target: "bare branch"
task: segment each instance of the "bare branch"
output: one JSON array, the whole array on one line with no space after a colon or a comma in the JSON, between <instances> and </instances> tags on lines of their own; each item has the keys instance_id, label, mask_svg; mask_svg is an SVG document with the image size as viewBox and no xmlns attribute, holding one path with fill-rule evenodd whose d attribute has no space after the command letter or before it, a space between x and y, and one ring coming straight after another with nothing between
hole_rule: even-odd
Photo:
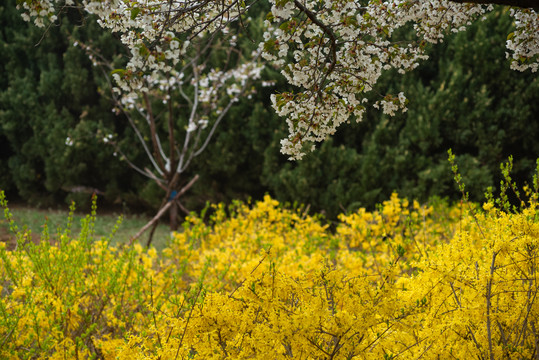
<instances>
[{"instance_id":1,"label":"bare branch","mask_svg":"<svg viewBox=\"0 0 539 360\"><path fill-rule=\"evenodd\" d=\"M146 118L149 124L150 128L150 134L152 142L154 149L154 155L159 166L164 173L168 174L170 169L167 169L164 163L163 154L162 148L158 139L158 136L156 131L155 120L153 116L153 111L148 96L147 91L142 93L146 108L148 113Z\"/></svg>"},{"instance_id":2,"label":"bare branch","mask_svg":"<svg viewBox=\"0 0 539 360\"><path fill-rule=\"evenodd\" d=\"M169 143L169 157L167 160L170 165L170 169L172 169L172 166L175 162L176 140L175 141L174 132L173 105L171 93L170 88L168 91L168 121Z\"/></svg>"},{"instance_id":3,"label":"bare branch","mask_svg":"<svg viewBox=\"0 0 539 360\"><path fill-rule=\"evenodd\" d=\"M487 282L486 297L487 305L486 312L486 321L487 333L489 349L490 359L494 360L494 356L492 338L491 326L492 294L492 287L494 272L496 268L495 263L496 257L498 253L493 251L492 261L490 269L490 276Z\"/></svg>"},{"instance_id":4,"label":"bare branch","mask_svg":"<svg viewBox=\"0 0 539 360\"><path fill-rule=\"evenodd\" d=\"M188 130L189 130L189 126L193 122L198 108L199 100L198 94L199 90L198 83L199 85L199 76L197 66L196 64L192 64L193 69L194 85L194 96L193 107L192 107L188 122ZM180 156L176 172L181 173L185 167L183 166L185 157L188 151L188 147L191 135L191 131L186 131L186 134L183 147Z\"/></svg>"},{"instance_id":5,"label":"bare branch","mask_svg":"<svg viewBox=\"0 0 539 360\"><path fill-rule=\"evenodd\" d=\"M167 202L152 219L133 236L130 240L129 245L132 245L134 241L138 238L163 215L174 202L178 199L188 190L192 187L195 182L200 178L198 174L192 178L190 182L181 189L174 197L174 198Z\"/></svg>"},{"instance_id":6,"label":"bare branch","mask_svg":"<svg viewBox=\"0 0 539 360\"><path fill-rule=\"evenodd\" d=\"M100 68L108 85L111 92L112 100L127 118L130 125L134 131L139 141L153 166L160 175L163 176L163 173L157 164L143 137L128 111L125 108L114 91L113 88L114 88L111 82L109 74L105 71L104 66L108 63L102 63ZM146 176L148 176L146 172L143 171L131 162L126 155L121 152L119 147L117 145L117 149L124 157L124 158L129 165L138 172ZM112 68L109 64L108 69Z\"/></svg>"},{"instance_id":7,"label":"bare branch","mask_svg":"<svg viewBox=\"0 0 539 360\"><path fill-rule=\"evenodd\" d=\"M337 54L336 56L337 49L337 45L336 36L332 29L318 19L315 14L305 7L302 3L297 0L293 0L296 7L306 14L309 19L315 24L320 27L329 38L330 42L330 60L331 62L326 74L321 82L320 87L322 87L324 82L328 75L332 72L335 67L337 60Z\"/></svg>"}]
</instances>

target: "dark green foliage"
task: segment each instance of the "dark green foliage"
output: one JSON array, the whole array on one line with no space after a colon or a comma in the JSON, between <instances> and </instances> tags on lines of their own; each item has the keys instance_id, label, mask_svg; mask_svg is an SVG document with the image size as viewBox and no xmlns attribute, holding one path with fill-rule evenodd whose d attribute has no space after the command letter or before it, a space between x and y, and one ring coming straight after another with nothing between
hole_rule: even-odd
<instances>
[{"instance_id":1,"label":"dark green foliage","mask_svg":"<svg viewBox=\"0 0 539 360\"><path fill-rule=\"evenodd\" d=\"M133 178L123 164L113 157L111 149L105 149L100 141L98 129L105 127L114 128L115 116L111 111L112 105L100 92L100 83L104 83L102 76L92 65L87 55L80 47L73 46L74 40L89 42L95 46L114 53L121 53L118 44L112 36L102 32L97 25L89 20L81 27L81 17L77 12L62 15L59 22L45 31L23 21L11 1L7 2L0 10L0 18L3 25L0 35L1 60L0 117L1 164L0 188L5 189L13 196L19 195L22 199L37 204L50 205L74 196L88 201L90 194L74 195L73 188L81 186L117 194L119 190L128 191L133 185L133 181L119 180Z\"/></svg>"},{"instance_id":2,"label":"dark green foliage","mask_svg":"<svg viewBox=\"0 0 539 360\"><path fill-rule=\"evenodd\" d=\"M481 201L484 188L499 184L499 164L513 153L515 160L515 174L519 181L527 179L534 169L534 160L539 152L539 80L536 74L515 72L509 68L509 62L505 60L505 39L511 28L511 19L500 8L485 21L474 24L469 30L446 38L444 43L433 47L430 52L430 59L414 71L403 76L394 72L386 74L377 85L378 91L396 93L404 91L410 101L407 112L392 118L370 110L362 123L346 125L340 128L333 141L323 144L319 150L297 163L287 163L273 154L266 159L265 180L280 200L295 201L311 204L314 210L326 210L331 218L344 209L348 210L360 206L372 208L375 204L388 198L392 191L398 191L401 196L423 200L435 195L458 199L460 195L453 182L447 158L447 149L452 148L473 201Z\"/></svg>"},{"instance_id":3,"label":"dark green foliage","mask_svg":"<svg viewBox=\"0 0 539 360\"><path fill-rule=\"evenodd\" d=\"M505 57L505 39L511 28L511 19L500 9L484 22L475 24L466 32L453 35L430 50L430 59L413 72L403 75L387 72L378 85L378 92L395 94L403 90L410 101L408 112L390 118L370 109L362 122L343 125L335 136L299 162L290 162L279 153L279 141L287 135L286 123L275 115L270 107L269 94L287 89L277 70L267 68L263 78L277 80L274 87L257 87L255 94L237 104L223 121L207 150L198 158L184 178L184 184L196 173L201 178L183 199L189 210L200 210L206 201L224 201L251 196L257 198L268 191L279 200L310 204L312 211L324 211L330 219L340 212L363 206L371 208L395 191L406 197L424 200L434 195L459 199L460 195L453 181L446 151L452 149L472 200L480 200L484 189L499 184L499 166L511 153L514 157L513 177L519 183L532 172L539 149L539 80L536 74L511 71ZM112 156L113 150L99 142L106 130L117 133L123 150L129 152L129 158L143 165L146 161L126 121L111 112L112 105L105 96L107 87L101 69L92 67L87 55L80 48L72 46L69 36L91 44L109 59L120 58L122 51L112 37L89 20L80 28L80 14L66 14L58 26L53 26L46 32L22 21L18 12L9 3L0 8L0 47L3 55L0 62L0 187L21 198L39 203L61 201L77 196L68 189L80 185L105 191L107 200L132 204L143 199L145 204L159 205L164 193L150 181L141 178L123 162ZM262 33L262 24L255 14L265 14L268 9L255 9L248 33L238 27L238 46L242 49L253 49ZM73 139L73 146L66 146L66 137Z\"/></svg>"}]
</instances>

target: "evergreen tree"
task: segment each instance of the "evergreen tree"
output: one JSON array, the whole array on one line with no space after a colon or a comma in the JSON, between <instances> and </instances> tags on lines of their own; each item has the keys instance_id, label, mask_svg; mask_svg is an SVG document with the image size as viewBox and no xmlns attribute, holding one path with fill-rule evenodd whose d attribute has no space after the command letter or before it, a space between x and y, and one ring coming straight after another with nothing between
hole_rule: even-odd
<instances>
[{"instance_id":1,"label":"evergreen tree","mask_svg":"<svg viewBox=\"0 0 539 360\"><path fill-rule=\"evenodd\" d=\"M93 42L113 53L122 53L118 43L112 36L102 32L100 28L88 18L86 26L81 27L81 15L74 11L64 14L57 25L52 26L45 31L23 21L13 3L9 2L0 7L0 18L3 25L0 31L0 45L2 49L0 95L0 140L2 148L0 163L3 169L7 169L0 178L0 188L8 190L11 196L18 196L31 203L52 205L67 198L77 197L76 191L96 189L111 193L132 188L136 181L125 181L132 178L120 162L104 149L97 136L101 127L111 127L118 121L111 111L112 105L105 97L101 96L102 74L96 71L86 53L72 44L76 41ZM78 199L89 198L88 193Z\"/></svg>"}]
</instances>

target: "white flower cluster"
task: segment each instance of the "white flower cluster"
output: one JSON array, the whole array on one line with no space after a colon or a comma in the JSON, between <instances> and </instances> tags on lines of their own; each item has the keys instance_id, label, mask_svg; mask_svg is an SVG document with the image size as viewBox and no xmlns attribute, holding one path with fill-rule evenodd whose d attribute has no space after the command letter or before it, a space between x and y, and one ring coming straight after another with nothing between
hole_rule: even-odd
<instances>
[{"instance_id":1,"label":"white flower cluster","mask_svg":"<svg viewBox=\"0 0 539 360\"><path fill-rule=\"evenodd\" d=\"M392 116L394 116L396 112L400 110L404 112L407 111L406 104L407 100L403 92L400 92L396 98L390 95L388 95L383 99L374 103L373 106L374 108L378 109L382 106L383 113Z\"/></svg>"},{"instance_id":2,"label":"white flower cluster","mask_svg":"<svg viewBox=\"0 0 539 360\"><path fill-rule=\"evenodd\" d=\"M515 31L509 35L506 46L512 54L507 53L507 57L511 59L511 69L523 71L530 69L533 72L537 72L539 65L539 13L531 9L511 9L510 14L515 18Z\"/></svg>"},{"instance_id":3,"label":"white flower cluster","mask_svg":"<svg viewBox=\"0 0 539 360\"><path fill-rule=\"evenodd\" d=\"M219 101L220 96L219 92L221 88L225 87L227 96L237 102L239 96L243 91L245 84L249 81L260 79L260 75L263 68L261 64L253 62L249 62L238 65L238 67L225 71L212 69L198 80L199 97L199 101L204 104L210 105L215 110ZM197 81L193 78L192 82ZM258 55L253 54L255 58Z\"/></svg>"},{"instance_id":4,"label":"white flower cluster","mask_svg":"<svg viewBox=\"0 0 539 360\"><path fill-rule=\"evenodd\" d=\"M197 58L188 58L187 63L192 62L192 67L185 67L180 71L172 69L167 72L163 71L154 71L137 79L140 88L134 90L130 84L122 80L121 70L112 74L116 84L126 85L112 88L119 103L125 110L135 110L149 122L145 94L150 94L153 99L160 99L165 104L169 102L171 94L180 94L185 98L184 86L191 86L195 93L192 98L187 100L193 108L205 108L207 112L213 112L218 115L222 112L220 106L226 97L233 103L238 101L240 97L247 95L253 89L247 89L247 83L260 79L263 66L258 60L259 54L253 53L253 60L240 63L237 67L226 70L206 69L206 65L196 65ZM192 113L185 129L187 133L206 128L209 122L207 116Z\"/></svg>"},{"instance_id":5,"label":"white flower cluster","mask_svg":"<svg viewBox=\"0 0 539 360\"><path fill-rule=\"evenodd\" d=\"M110 134L108 134L102 138L102 142L106 144L107 144L113 141L114 137L114 135Z\"/></svg>"},{"instance_id":6,"label":"white flower cluster","mask_svg":"<svg viewBox=\"0 0 539 360\"><path fill-rule=\"evenodd\" d=\"M247 62L239 65L238 67L223 71L212 69L203 74L204 67L198 67L196 76L189 75L189 84L196 89L198 94L197 102L214 110L218 111L218 106L222 98L221 90L224 88L227 95L235 102L242 93L245 85L248 81L256 80L260 78L260 74L263 67L260 63L254 62ZM140 85L138 91L134 91L130 86L114 87L113 91L119 96L119 100L123 107L130 110L136 109L143 114L145 110L145 105L142 96L143 93L151 91L154 96L160 97L165 105L170 99L170 93L178 91L181 86L185 85L185 73L173 69L168 72L153 72L147 75L144 75L138 80ZM112 75L117 84L124 84L119 73L115 73Z\"/></svg>"},{"instance_id":7,"label":"white flower cluster","mask_svg":"<svg viewBox=\"0 0 539 360\"><path fill-rule=\"evenodd\" d=\"M365 93L370 91L384 70L395 68L401 73L418 67L418 62L426 58L423 52L425 42L406 42L393 40L392 36L395 30L410 22L414 24L417 34L425 41L435 43L441 40L447 31L460 31L474 19L487 11L489 7L455 3L443 0L418 1L412 0L370 1L363 7L355 0L328 0L323 2L312 0L271 0L273 5L266 30L263 57L279 66L285 65L282 72L289 83L299 88L298 92L283 93L272 97L273 106L279 115L285 117L289 127L289 136L281 142L281 151L292 159L300 159L317 142L322 141L335 132L338 126L352 118L360 122L365 109ZM377 108L381 106L385 114L394 115L396 111L406 109L406 99L402 93L397 97L387 96L372 105Z\"/></svg>"},{"instance_id":8,"label":"white flower cluster","mask_svg":"<svg viewBox=\"0 0 539 360\"><path fill-rule=\"evenodd\" d=\"M481 6L468 3L458 3L446 0L417 1L401 0L397 0L393 2L400 9L395 15L396 20L394 24L398 27L407 22L412 22L417 33L418 37L432 43L436 43L442 41L447 32L457 32L465 30L468 25L487 11L492 10L492 6Z\"/></svg>"},{"instance_id":9,"label":"white flower cluster","mask_svg":"<svg viewBox=\"0 0 539 360\"><path fill-rule=\"evenodd\" d=\"M48 19L52 22L56 21L57 17L55 14L54 0L30 0L26 1L22 1L17 5L17 9L23 9L22 18L26 21L30 21L33 17L34 21L34 24L39 27L44 27L44 19ZM65 3L67 5L71 5L73 4L72 0L66 0Z\"/></svg>"},{"instance_id":10,"label":"white flower cluster","mask_svg":"<svg viewBox=\"0 0 539 360\"><path fill-rule=\"evenodd\" d=\"M168 1L154 0L79 0L75 5L82 6L88 13L96 15L100 26L120 34L121 41L129 48L131 54L125 73L115 76L118 86L125 91L139 91L145 82L140 79L143 74L150 72L170 71L181 59L189 44L189 40L181 41L176 35L200 36L226 26L227 22L237 18L243 7L234 0L215 1L199 0L172 0ZM25 13L21 16L26 20L33 18L36 25L43 26L45 17L52 21L56 21L55 6L59 8L64 5L75 6L74 0L28 0L20 3Z\"/></svg>"},{"instance_id":11,"label":"white flower cluster","mask_svg":"<svg viewBox=\"0 0 539 360\"><path fill-rule=\"evenodd\" d=\"M266 25L264 40L259 47L263 57L281 69L288 82L298 90L273 95L271 100L277 113L286 118L290 133L282 142L282 152L297 160L318 143L334 133L339 125L351 119L360 121L366 108L365 94L370 92L384 70L395 69L401 73L416 68L420 60L427 59L424 53L425 43L441 42L446 33L460 31L492 9L492 5L476 5L444 0L270 0L272 7ZM208 0L79 0L77 4L98 17L100 26L120 33L122 42L130 49L131 57L125 70L114 73L117 91L125 94L123 101L126 106L136 107L136 95L156 85L162 89L182 83L181 75L167 77L186 55L191 39L218 30L226 36L226 24L241 15L248 7L243 0L212 1ZM535 10L512 8L511 13L515 20L515 30L508 38L507 45L512 69L537 71L539 62L539 16ZM244 79L258 77L260 69L254 68L237 68L235 72L207 71L194 80L201 102L213 103L216 95L215 87L225 86L227 95L233 99L243 87ZM74 5L74 0L26 0L21 3L26 21L34 18L35 24L43 26L43 17L55 21L54 6ZM390 115L406 109L404 95L384 97L372 104ZM418 39L409 41L394 38L395 29L413 23ZM238 39L232 38L231 45Z\"/></svg>"}]
</instances>

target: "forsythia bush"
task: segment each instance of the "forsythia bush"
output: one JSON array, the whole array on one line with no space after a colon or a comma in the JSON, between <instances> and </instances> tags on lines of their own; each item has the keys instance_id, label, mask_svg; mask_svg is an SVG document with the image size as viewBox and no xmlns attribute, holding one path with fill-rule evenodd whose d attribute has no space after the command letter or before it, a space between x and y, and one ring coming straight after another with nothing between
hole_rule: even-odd
<instances>
[{"instance_id":1,"label":"forsythia bush","mask_svg":"<svg viewBox=\"0 0 539 360\"><path fill-rule=\"evenodd\" d=\"M0 358L13 359L419 359L531 359L539 356L538 262L539 231L537 178L524 206L516 212L503 200L490 199L480 208L467 203L450 207L441 202L426 207L394 195L374 212L362 210L342 216L332 231L317 218L309 216L302 210L288 210L269 197L253 205L237 204L229 208L214 206L209 223L196 216L189 218L182 232L175 234L162 254L136 246L110 246L110 239L94 239L95 209L85 220L80 235L70 234L69 225L51 237L45 224L40 244L31 243L28 232L10 225L18 237L17 249L0 248ZM8 222L11 216L1 195Z\"/></svg>"}]
</instances>

